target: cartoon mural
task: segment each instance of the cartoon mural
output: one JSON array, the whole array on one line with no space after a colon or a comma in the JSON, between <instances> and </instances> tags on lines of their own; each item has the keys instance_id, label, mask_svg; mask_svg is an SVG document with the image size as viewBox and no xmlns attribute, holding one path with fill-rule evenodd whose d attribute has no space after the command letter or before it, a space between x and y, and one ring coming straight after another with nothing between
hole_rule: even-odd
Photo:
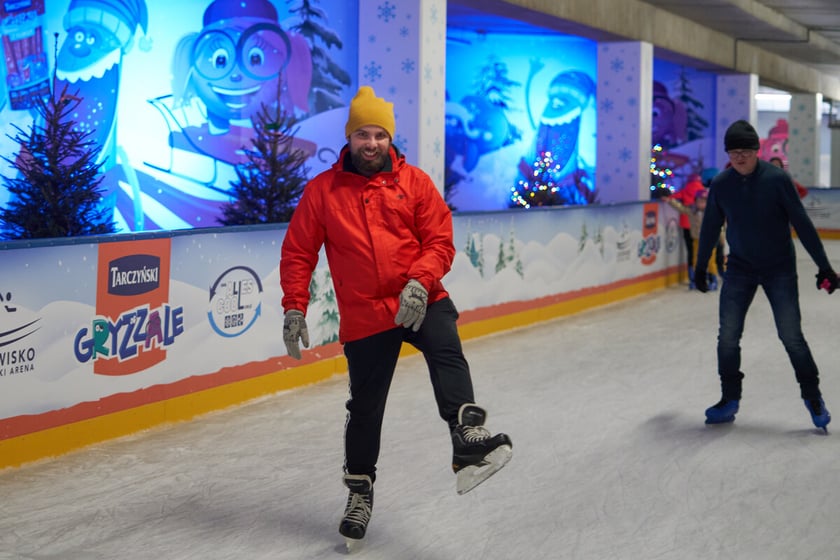
<instances>
[{"instance_id":1,"label":"cartoon mural","mask_svg":"<svg viewBox=\"0 0 840 560\"><path fill-rule=\"evenodd\" d=\"M185 35L178 43L172 65L174 108L179 108L197 98L203 103L210 134L219 135L230 131L230 120L248 119L260 109L261 104L271 105L279 98L280 105L289 113L297 109L304 113L308 111L307 99L311 83L312 67L309 46L301 36L288 33L278 25L277 12L274 6L266 0L244 3L239 0L216 0L204 11L202 32Z\"/></svg>"},{"instance_id":2,"label":"cartoon mural","mask_svg":"<svg viewBox=\"0 0 840 560\"><path fill-rule=\"evenodd\" d=\"M786 166L788 159L787 152L789 129L788 121L783 118L778 118L776 122L768 131L767 137L760 139L760 145L759 158L769 161L773 157L780 157Z\"/></svg>"},{"instance_id":3,"label":"cartoon mural","mask_svg":"<svg viewBox=\"0 0 840 560\"><path fill-rule=\"evenodd\" d=\"M479 158L513 143L521 137L521 132L509 121L508 112L511 108L509 94L510 90L521 85L508 77L508 67L493 55L478 72L477 87L458 102L450 101L448 91L445 112L445 196L459 182L464 179L476 168Z\"/></svg>"},{"instance_id":4,"label":"cartoon mural","mask_svg":"<svg viewBox=\"0 0 840 560\"><path fill-rule=\"evenodd\" d=\"M657 198L669 195L682 188L690 176L703 173L715 152L709 124L712 120L711 112L714 106L715 84L713 75L662 60L656 59L654 63L654 73L651 128L651 156L650 161L651 183L651 198Z\"/></svg>"},{"instance_id":5,"label":"cartoon mural","mask_svg":"<svg viewBox=\"0 0 840 560\"><path fill-rule=\"evenodd\" d=\"M671 97L666 86L661 82L655 80L653 84L652 119L651 140L654 145L658 144L667 149L682 144L686 138L686 113L685 106L680 100Z\"/></svg>"},{"instance_id":6,"label":"cartoon mural","mask_svg":"<svg viewBox=\"0 0 840 560\"><path fill-rule=\"evenodd\" d=\"M0 25L4 63L2 67L3 88L0 108L4 106L8 98L12 111L25 110L33 107L33 100L49 93L49 71L45 49L43 22L45 11L44 0L33 0L25 2L0 2Z\"/></svg>"},{"instance_id":7,"label":"cartoon mural","mask_svg":"<svg viewBox=\"0 0 840 560\"><path fill-rule=\"evenodd\" d=\"M595 200L594 170L595 160L595 86L596 50L594 42L559 34L550 37L522 34L514 38L500 35L491 40L481 34L476 37L465 31L449 29L447 55L447 83L445 173L447 202L458 210L496 210L520 205L515 198L517 188L540 188L532 180L536 171L544 181L554 183L544 204L584 204ZM551 52L564 52L562 57L550 57ZM532 205L540 205L529 195Z\"/></svg>"},{"instance_id":8,"label":"cartoon mural","mask_svg":"<svg viewBox=\"0 0 840 560\"><path fill-rule=\"evenodd\" d=\"M546 92L547 98L538 122L534 123L530 104L528 108L529 121L535 130L534 146L528 155L520 160L519 166L522 177L512 197L511 205L528 207L536 205L580 205L595 202L597 197L593 181L594 173L594 161L588 161L581 156L578 146L583 112L595 96L595 81L584 72L577 69L558 73L551 81ZM528 82L529 88L534 76L542 64L533 60Z\"/></svg>"},{"instance_id":9,"label":"cartoon mural","mask_svg":"<svg viewBox=\"0 0 840 560\"><path fill-rule=\"evenodd\" d=\"M20 22L27 22L26 50L20 44L6 51L6 106L0 105L0 121L27 128L33 124L26 95L46 95L50 86L49 50L43 48L45 37L56 36L55 76L58 89L66 85L82 102L73 117L76 128L90 133L90 140L102 148L104 203L113 210L119 232L216 226L222 204L230 200L230 181L236 178L235 166L244 161L254 135L251 119L263 104L280 107L297 120L293 144L311 158L336 150L334 132L342 128L337 122L354 89L357 46L356 3L342 0L322 0L317 8L303 0L195 0L173 3L166 0L59 0L37 1L23 3L2 5L4 45L23 34ZM20 148L8 139L0 139L4 153L16 153ZM313 174L326 166L322 159L309 166ZM328 25L327 14L342 23L335 29ZM10 196L0 188L0 205ZM28 81L21 85L24 68ZM44 88L36 78L44 76Z\"/></svg>"},{"instance_id":10,"label":"cartoon mural","mask_svg":"<svg viewBox=\"0 0 840 560\"><path fill-rule=\"evenodd\" d=\"M148 15L145 0L72 0L62 21L66 35L56 60L56 88L59 92L66 84L74 96L81 100L75 115L75 127L87 135L88 141L101 147L96 164L102 163L102 171L111 179L103 181L105 204L114 208L118 194L117 185L121 180L130 185L135 192L139 191L139 185L124 151L117 143L116 127L122 64L123 58L132 48L137 28L147 33ZM139 48L147 52L151 45L145 36ZM140 213L141 209L132 205L132 214ZM124 168L113 169L120 163ZM135 223L135 229L142 229L139 224Z\"/></svg>"}]
</instances>

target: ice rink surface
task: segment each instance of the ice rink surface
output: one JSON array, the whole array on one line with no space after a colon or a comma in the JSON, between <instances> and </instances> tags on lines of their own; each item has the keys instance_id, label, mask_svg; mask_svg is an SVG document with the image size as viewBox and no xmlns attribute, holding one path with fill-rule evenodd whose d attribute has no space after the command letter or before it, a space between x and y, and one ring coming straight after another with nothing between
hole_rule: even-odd
<instances>
[{"instance_id":1,"label":"ice rink surface","mask_svg":"<svg viewBox=\"0 0 840 560\"><path fill-rule=\"evenodd\" d=\"M438 417L422 357L412 356L400 361L386 413L373 516L363 548L352 556L369 560L674 559L789 560L837 557L840 545L840 292L830 296L814 287L815 266L798 245L803 328L821 371L824 398L836 417L827 436L815 429L803 404L788 359L776 335L766 298L759 292L749 316L743 341L744 398L735 425L705 426L703 411L720 397L716 371L717 293L700 294L679 286L562 319L465 342L479 402L489 410L488 429L511 434L515 454L506 468L467 495L457 496L450 466L451 445L445 424ZM341 474L346 378L341 376L320 384L268 397L245 405L90 448L66 456L0 472L0 559L44 560L333 559L345 556L344 542L336 530L346 497ZM840 241L825 244L835 268L840 268Z\"/></svg>"}]
</instances>

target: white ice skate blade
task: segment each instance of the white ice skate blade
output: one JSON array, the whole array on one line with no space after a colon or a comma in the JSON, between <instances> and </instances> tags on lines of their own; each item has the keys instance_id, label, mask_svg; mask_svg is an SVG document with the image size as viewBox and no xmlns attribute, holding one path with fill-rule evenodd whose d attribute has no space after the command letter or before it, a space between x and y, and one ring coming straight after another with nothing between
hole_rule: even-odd
<instances>
[{"instance_id":1,"label":"white ice skate blade","mask_svg":"<svg viewBox=\"0 0 840 560\"><path fill-rule=\"evenodd\" d=\"M471 465L460 470L456 475L456 490L459 495L465 494L493 475L506 465L512 456L512 447L508 445L501 445L485 456L483 462L478 465Z\"/></svg>"},{"instance_id":2,"label":"white ice skate blade","mask_svg":"<svg viewBox=\"0 0 840 560\"><path fill-rule=\"evenodd\" d=\"M353 539L345 536L345 544L347 553L351 554L358 551L362 548L363 539Z\"/></svg>"}]
</instances>

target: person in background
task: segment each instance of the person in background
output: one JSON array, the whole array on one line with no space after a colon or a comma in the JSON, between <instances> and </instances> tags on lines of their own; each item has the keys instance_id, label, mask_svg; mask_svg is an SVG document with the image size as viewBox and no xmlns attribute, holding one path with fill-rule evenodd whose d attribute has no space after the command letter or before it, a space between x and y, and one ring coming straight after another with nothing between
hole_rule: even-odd
<instances>
[{"instance_id":1,"label":"person in background","mask_svg":"<svg viewBox=\"0 0 840 560\"><path fill-rule=\"evenodd\" d=\"M808 190L802 185L794 179L792 179L793 183L800 198L800 199L805 198L808 194ZM785 169L785 165L782 159L778 155L770 158L769 162L779 168Z\"/></svg>"},{"instance_id":2,"label":"person in background","mask_svg":"<svg viewBox=\"0 0 840 560\"><path fill-rule=\"evenodd\" d=\"M690 174L683 188L667 198L676 202L687 208L692 207L695 201L695 197L698 192L705 190L700 175L696 174ZM687 254L687 263L690 288L694 288L694 269L693 265L694 261L695 251L693 238L691 232L691 225L688 213L680 212L679 224L682 231Z\"/></svg>"},{"instance_id":3,"label":"person in background","mask_svg":"<svg viewBox=\"0 0 840 560\"><path fill-rule=\"evenodd\" d=\"M363 85L352 99L344 132L347 142L333 166L310 180L290 221L281 249L280 276L285 314L283 337L289 356L301 359L300 344L310 345L305 316L310 299L310 281L323 245L330 268L340 316L339 337L348 365L350 398L346 403L344 482L350 491L339 530L348 540L348 547L364 536L373 508L373 492L386 401L403 342L407 342L422 352L427 364L439 415L446 422L453 446L453 466L458 494L467 492L503 467L512 455L512 442L506 434L491 435L484 426L487 412L475 403L473 384L456 325L459 314L440 280L450 269L455 253L451 212L427 173L409 164L394 144L395 124L393 104L375 95L373 88ZM408 434L400 445L412 445Z\"/></svg>"},{"instance_id":4,"label":"person in background","mask_svg":"<svg viewBox=\"0 0 840 560\"><path fill-rule=\"evenodd\" d=\"M706 422L710 424L734 422L742 396L741 341L747 313L758 288L762 288L770 303L779 337L788 355L800 388L800 394L815 426L826 430L831 418L821 394L818 369L802 331L795 249L791 233L791 226L817 266L816 287L833 294L838 285L838 278L830 264L817 231L806 213L789 175L775 166L758 158L759 138L752 124L740 119L729 126L724 137L725 149L732 165L712 180L699 239L695 285L700 292L707 292L704 263L708 262L725 222L729 253L724 281L719 295L718 368L722 392L720 401L706 410Z\"/></svg>"},{"instance_id":5,"label":"person in background","mask_svg":"<svg viewBox=\"0 0 840 560\"><path fill-rule=\"evenodd\" d=\"M665 197L666 202L675 208L683 215L687 216L690 222L690 231L692 239L692 254L696 255L703 215L706 207L708 193L705 188L696 193L695 197L695 201L693 205L687 206L676 200L672 197ZM717 265L717 260L716 256L717 248L712 250L712 256L708 264L707 281L710 290L716 290L718 285L718 277L719 271ZM696 274L696 262L689 263L694 269ZM694 283L692 280L692 288Z\"/></svg>"}]
</instances>

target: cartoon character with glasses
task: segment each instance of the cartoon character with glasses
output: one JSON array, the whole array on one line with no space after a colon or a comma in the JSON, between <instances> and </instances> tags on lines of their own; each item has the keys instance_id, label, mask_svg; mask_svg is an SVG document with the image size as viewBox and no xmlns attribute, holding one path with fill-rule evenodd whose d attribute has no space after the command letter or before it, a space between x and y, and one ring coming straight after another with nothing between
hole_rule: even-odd
<instances>
[{"instance_id":1,"label":"cartoon character with glasses","mask_svg":"<svg viewBox=\"0 0 840 560\"><path fill-rule=\"evenodd\" d=\"M178 44L173 65L173 94L177 105L186 104L195 96L203 102L211 134L223 134L230 130L230 121L250 119L264 104L270 106L277 102L291 113L296 108L304 111L308 110L308 96L312 73L309 46L301 36L286 33L278 24L276 8L266 0L245 3L238 0L216 0L206 10L203 17L203 28L201 32L183 37ZM289 81L288 76L294 76L294 82Z\"/></svg>"}]
</instances>

